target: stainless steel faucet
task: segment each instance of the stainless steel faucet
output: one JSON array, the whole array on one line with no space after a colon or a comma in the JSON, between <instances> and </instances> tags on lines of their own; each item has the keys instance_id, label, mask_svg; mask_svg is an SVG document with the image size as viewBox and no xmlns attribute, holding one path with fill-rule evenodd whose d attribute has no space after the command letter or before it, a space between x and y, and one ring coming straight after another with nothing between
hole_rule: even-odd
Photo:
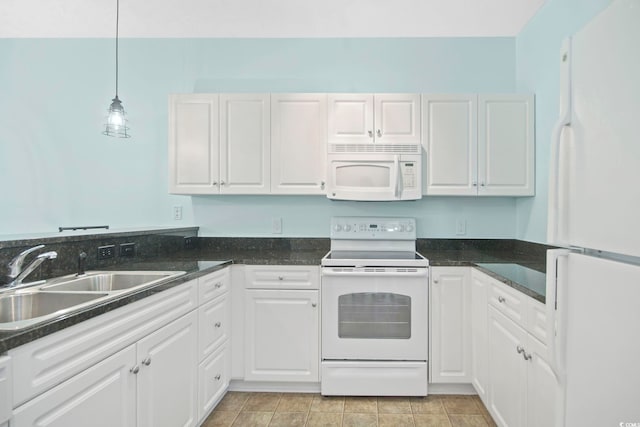
<instances>
[{"instance_id":1,"label":"stainless steel faucet","mask_svg":"<svg viewBox=\"0 0 640 427\"><path fill-rule=\"evenodd\" d=\"M26 257L33 252L45 247L45 245L38 245L22 252L12 259L8 265L9 270L7 275L8 281L7 288L13 288L20 287L24 279L47 259L53 259L57 258L57 252L53 251L42 253L36 256L36 257L24 270L22 267Z\"/></svg>"}]
</instances>

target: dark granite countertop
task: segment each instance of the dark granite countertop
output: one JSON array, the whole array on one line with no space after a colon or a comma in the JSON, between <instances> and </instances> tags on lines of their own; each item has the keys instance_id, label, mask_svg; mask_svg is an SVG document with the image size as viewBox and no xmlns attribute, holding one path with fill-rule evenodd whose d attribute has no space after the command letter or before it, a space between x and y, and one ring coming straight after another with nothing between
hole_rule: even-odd
<instances>
[{"instance_id":1,"label":"dark granite countertop","mask_svg":"<svg viewBox=\"0 0 640 427\"><path fill-rule=\"evenodd\" d=\"M138 260L99 269L128 270L186 271L187 274L170 281L107 301L27 328L15 331L0 331L0 355L8 350L117 308L178 285L232 264L263 265L320 265L322 259L329 250L329 239L289 239L285 242L277 239L240 239L203 239L196 249ZM486 263L514 263L544 273L546 246L510 240L506 241L489 240L485 241L459 240L434 240L418 239L417 251L428 259L431 266L475 266L484 272L514 288L544 303L544 296L523 286L516 280L512 280L477 264Z\"/></svg>"}]
</instances>

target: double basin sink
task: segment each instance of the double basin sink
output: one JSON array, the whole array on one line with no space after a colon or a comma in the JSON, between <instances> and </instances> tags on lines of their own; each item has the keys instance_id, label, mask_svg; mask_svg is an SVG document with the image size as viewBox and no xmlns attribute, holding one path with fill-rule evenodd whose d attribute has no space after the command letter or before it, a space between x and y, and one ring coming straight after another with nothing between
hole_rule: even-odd
<instances>
[{"instance_id":1,"label":"double basin sink","mask_svg":"<svg viewBox=\"0 0 640 427\"><path fill-rule=\"evenodd\" d=\"M181 271L93 271L80 276L71 275L40 282L32 286L27 285L16 290L0 292L0 330L15 330L22 329L47 320L130 293L171 280L186 273Z\"/></svg>"}]
</instances>

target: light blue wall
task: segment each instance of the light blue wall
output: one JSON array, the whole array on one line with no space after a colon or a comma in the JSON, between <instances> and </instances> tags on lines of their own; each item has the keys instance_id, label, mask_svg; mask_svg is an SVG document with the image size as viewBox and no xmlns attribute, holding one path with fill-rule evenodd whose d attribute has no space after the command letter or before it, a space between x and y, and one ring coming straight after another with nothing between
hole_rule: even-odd
<instances>
[{"instance_id":1,"label":"light blue wall","mask_svg":"<svg viewBox=\"0 0 640 427\"><path fill-rule=\"evenodd\" d=\"M508 198L427 198L417 202L385 203L331 202L324 197L212 196L171 196L167 189L167 94L184 92L285 91L357 92L512 92L515 88L515 40L511 38L461 38L399 39L124 39L120 46L120 97L129 115L132 139L122 141L100 135L105 112L114 94L113 39L0 39L0 174L3 182L0 235L54 231L58 226L108 224L113 227L201 225L203 235L271 236L271 218L283 218L283 236L328 236L328 221L332 215L408 215L418 217L420 236L455 237L455 220L467 220L467 237L514 237L516 233L516 200ZM183 221L173 221L171 206L183 205ZM519 209L526 213L526 204Z\"/></svg>"},{"instance_id":2,"label":"light blue wall","mask_svg":"<svg viewBox=\"0 0 640 427\"><path fill-rule=\"evenodd\" d=\"M560 47L563 40L577 31L600 11L610 4L612 0L549 0L546 4L534 17L516 39L517 91L536 93L536 198L517 199L517 238L537 242L546 242L548 178L551 130L558 116L559 94Z\"/></svg>"}]
</instances>

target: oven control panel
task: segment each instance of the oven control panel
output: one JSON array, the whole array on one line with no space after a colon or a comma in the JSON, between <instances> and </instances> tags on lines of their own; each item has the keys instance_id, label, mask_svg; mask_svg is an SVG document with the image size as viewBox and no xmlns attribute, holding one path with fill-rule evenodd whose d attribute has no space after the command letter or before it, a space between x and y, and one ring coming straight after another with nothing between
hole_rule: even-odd
<instances>
[{"instance_id":1,"label":"oven control panel","mask_svg":"<svg viewBox=\"0 0 640 427\"><path fill-rule=\"evenodd\" d=\"M405 240L416 240L416 224L414 218L382 217L333 217L331 221L331 239L336 240L344 239Z\"/></svg>"}]
</instances>

